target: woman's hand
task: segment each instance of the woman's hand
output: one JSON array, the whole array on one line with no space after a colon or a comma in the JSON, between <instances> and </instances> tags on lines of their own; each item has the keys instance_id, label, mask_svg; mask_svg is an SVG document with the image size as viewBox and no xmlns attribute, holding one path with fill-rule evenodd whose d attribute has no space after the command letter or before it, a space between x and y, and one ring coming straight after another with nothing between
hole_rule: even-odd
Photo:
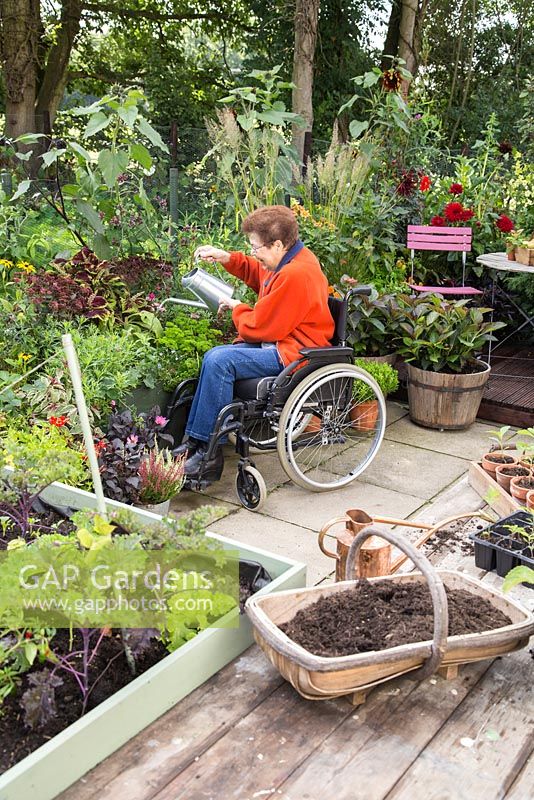
<instances>
[{"instance_id":1,"label":"woman's hand","mask_svg":"<svg viewBox=\"0 0 534 800\"><path fill-rule=\"evenodd\" d=\"M242 302L241 301L233 298L229 298L220 301L218 308L218 314L219 314L228 309L232 309Z\"/></svg>"},{"instance_id":2,"label":"woman's hand","mask_svg":"<svg viewBox=\"0 0 534 800\"><path fill-rule=\"evenodd\" d=\"M230 258L230 253L224 250L208 245L204 245L196 248L194 255L195 260L202 260L210 262L219 262L224 265L227 264Z\"/></svg>"}]
</instances>

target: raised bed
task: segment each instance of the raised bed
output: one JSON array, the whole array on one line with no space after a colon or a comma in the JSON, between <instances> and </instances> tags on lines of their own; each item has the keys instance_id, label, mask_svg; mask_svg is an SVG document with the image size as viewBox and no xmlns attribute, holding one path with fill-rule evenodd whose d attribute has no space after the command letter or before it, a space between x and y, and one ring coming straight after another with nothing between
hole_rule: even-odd
<instances>
[{"instance_id":1,"label":"raised bed","mask_svg":"<svg viewBox=\"0 0 534 800\"><path fill-rule=\"evenodd\" d=\"M0 776L0 800L21 800L34 797L40 800L51 800L94 766L112 753L253 644L252 626L243 614L238 628L212 628L203 631L192 640L165 658ZM237 550L241 558L260 562L274 580L257 594L264 595L283 589L297 588L305 585L306 565L216 534L209 534L225 549ZM49 502L74 508L96 508L96 498L93 494L58 483L47 488L42 497ZM126 508L148 522L158 518L153 514L109 500L108 509Z\"/></svg>"},{"instance_id":2,"label":"raised bed","mask_svg":"<svg viewBox=\"0 0 534 800\"><path fill-rule=\"evenodd\" d=\"M469 484L500 517L505 517L523 508L520 502L518 501L501 486L497 482L487 471L483 469L479 462L472 461L470 464L468 476Z\"/></svg>"}]
</instances>

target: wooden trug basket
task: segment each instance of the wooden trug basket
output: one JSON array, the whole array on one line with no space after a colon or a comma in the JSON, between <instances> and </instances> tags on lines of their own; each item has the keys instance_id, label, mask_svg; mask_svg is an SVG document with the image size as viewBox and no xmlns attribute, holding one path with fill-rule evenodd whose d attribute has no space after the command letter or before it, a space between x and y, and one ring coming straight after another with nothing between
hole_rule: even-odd
<instances>
[{"instance_id":1,"label":"wooden trug basket","mask_svg":"<svg viewBox=\"0 0 534 800\"><path fill-rule=\"evenodd\" d=\"M374 582L417 583L428 582L434 605L434 640L411 643L383 650L339 657L316 656L287 637L278 626L288 621L301 609L328 595L349 589L358 582L353 580L303 589L282 591L267 597L250 597L245 609L253 624L255 639L272 663L303 697L314 700L328 699L351 694L353 704L364 702L367 692L378 684L407 673L420 680L439 670L446 677L455 677L458 665L491 658L523 648L534 633L534 615L515 602L486 587L478 580L454 571L435 571L428 560L409 543L393 532L368 527L353 540L347 562L347 574L352 574L362 544L371 535L381 536L409 555L421 572L367 579ZM458 636L447 636L448 622L447 603L444 585L452 589L462 589L488 600L511 619L511 624L497 629Z\"/></svg>"}]
</instances>

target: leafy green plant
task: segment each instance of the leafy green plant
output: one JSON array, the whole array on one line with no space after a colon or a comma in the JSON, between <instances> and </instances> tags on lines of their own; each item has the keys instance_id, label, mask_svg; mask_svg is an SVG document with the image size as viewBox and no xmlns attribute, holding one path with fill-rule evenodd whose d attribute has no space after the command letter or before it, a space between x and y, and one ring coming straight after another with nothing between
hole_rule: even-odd
<instances>
[{"instance_id":1,"label":"leafy green plant","mask_svg":"<svg viewBox=\"0 0 534 800\"><path fill-rule=\"evenodd\" d=\"M395 295L386 294L381 295L374 289L370 296L356 295L351 298L347 320L347 340L349 345L353 347L355 355L366 356L379 356L391 354L396 351L401 332L400 325L403 319L404 312ZM341 282L344 286L348 287L359 282L345 275Z\"/></svg>"},{"instance_id":2,"label":"leafy green plant","mask_svg":"<svg viewBox=\"0 0 534 800\"><path fill-rule=\"evenodd\" d=\"M159 360L159 377L165 389L172 391L181 380L198 376L203 355L210 349L221 342L222 332L213 327L210 318L195 313L189 314L180 311L173 319L165 324L163 331L157 342L157 349Z\"/></svg>"},{"instance_id":3,"label":"leafy green plant","mask_svg":"<svg viewBox=\"0 0 534 800\"><path fill-rule=\"evenodd\" d=\"M398 372L390 365L386 363L361 359L356 359L355 365L366 371L378 384L384 397L393 392L398 388ZM356 403L363 403L375 399L374 391L362 381L355 381L353 396Z\"/></svg>"},{"instance_id":4,"label":"leafy green plant","mask_svg":"<svg viewBox=\"0 0 534 800\"><path fill-rule=\"evenodd\" d=\"M421 369L437 372L462 373L468 371L476 353L481 350L486 343L494 339L492 333L506 325L501 322L486 322L483 317L492 309L468 306L468 300L448 301L438 295L428 294L422 297L412 296L401 296L400 301L404 309L405 319L399 324L402 332L398 352L409 363L413 363Z\"/></svg>"},{"instance_id":5,"label":"leafy green plant","mask_svg":"<svg viewBox=\"0 0 534 800\"><path fill-rule=\"evenodd\" d=\"M517 436L522 436L527 438L517 441L516 448L523 454L522 459L530 463L534 463L534 426L526 429L521 429L517 431Z\"/></svg>"},{"instance_id":6,"label":"leafy green plant","mask_svg":"<svg viewBox=\"0 0 534 800\"><path fill-rule=\"evenodd\" d=\"M35 631L26 628L18 629L5 628L0 624L0 717L2 703L20 684L21 676L28 671L37 660L42 662L49 653L49 642L53 631L44 629Z\"/></svg>"},{"instance_id":7,"label":"leafy green plant","mask_svg":"<svg viewBox=\"0 0 534 800\"><path fill-rule=\"evenodd\" d=\"M297 115L286 110L282 97L284 91L293 86L277 77L282 66L276 66L270 70L254 70L245 77L251 78L251 84L233 89L221 102L228 106L218 112L217 122L207 121L207 125L212 147L200 164L200 168L216 157L216 178L215 191L223 190L227 194L226 207L233 217L237 231L244 216L259 206L283 203L285 194L290 191L293 179L294 170L298 165L298 156L291 143L290 125L300 119Z\"/></svg>"},{"instance_id":8,"label":"leafy green plant","mask_svg":"<svg viewBox=\"0 0 534 800\"><path fill-rule=\"evenodd\" d=\"M127 254L134 252L138 241L144 238L158 247L150 227L157 218L156 209L147 196L144 179L152 172L154 161L144 141L165 154L169 150L158 133L149 123L143 112L147 100L139 89L130 89L122 93L108 94L88 106L71 109L71 115L88 119L80 139L104 141L105 147L88 149L73 139L55 141L53 146L40 156L44 170L55 170L54 188L49 194L37 184L43 198L62 220L78 242L85 247L84 229L88 227L93 239L93 248L101 258L109 258L113 244ZM74 163L74 181L65 184L60 176L59 163L66 157ZM10 201L15 202L31 188L32 182L28 172L26 179L20 182ZM27 134L15 140L15 144L30 146L42 138L42 134ZM32 152L27 150L15 154L25 169Z\"/></svg>"},{"instance_id":9,"label":"leafy green plant","mask_svg":"<svg viewBox=\"0 0 534 800\"><path fill-rule=\"evenodd\" d=\"M9 540L17 538L29 540L33 534L32 505L39 494L54 481L60 481L76 486L83 479L85 471L80 453L71 449L65 436L53 424L42 427L35 426L29 431L9 429L3 433L0 442L0 468L3 472L0 477L0 514L10 520L13 527L10 529ZM4 540L4 547L9 543Z\"/></svg>"},{"instance_id":10,"label":"leafy green plant","mask_svg":"<svg viewBox=\"0 0 534 800\"><path fill-rule=\"evenodd\" d=\"M510 432L512 427L506 424L499 429L491 430L488 433L490 439L496 442L496 446L493 446L494 449L501 450L505 449L506 444L512 440L516 435L515 431Z\"/></svg>"},{"instance_id":11,"label":"leafy green plant","mask_svg":"<svg viewBox=\"0 0 534 800\"><path fill-rule=\"evenodd\" d=\"M527 583L534 584L534 570L526 566L517 566L508 572L503 582L502 588L503 592L508 592L517 585L524 582Z\"/></svg>"}]
</instances>

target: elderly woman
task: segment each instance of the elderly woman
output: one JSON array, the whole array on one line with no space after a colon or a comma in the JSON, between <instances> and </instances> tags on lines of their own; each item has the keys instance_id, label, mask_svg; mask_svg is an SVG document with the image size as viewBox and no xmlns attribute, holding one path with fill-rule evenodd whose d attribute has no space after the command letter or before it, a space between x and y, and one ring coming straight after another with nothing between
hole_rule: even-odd
<instances>
[{"instance_id":1,"label":"elderly woman","mask_svg":"<svg viewBox=\"0 0 534 800\"><path fill-rule=\"evenodd\" d=\"M238 336L234 344L215 347L205 354L198 384L187 423L184 443L174 451L178 455L187 451L188 457L185 466L186 475L193 477L197 475L218 415L222 408L233 400L234 381L276 375L287 365L300 357L302 347L328 347L335 327L328 306L328 283L317 259L303 244L299 237L297 221L292 211L284 206L269 206L253 211L243 222L242 229L249 239L251 256L238 252L228 252L208 245L199 247L194 256L209 262L220 262L228 272L242 280L259 295L254 307L233 299L225 300L218 309L231 309ZM212 459L204 465L203 480L214 481L220 478L223 467L222 447L219 447Z\"/></svg>"}]
</instances>

